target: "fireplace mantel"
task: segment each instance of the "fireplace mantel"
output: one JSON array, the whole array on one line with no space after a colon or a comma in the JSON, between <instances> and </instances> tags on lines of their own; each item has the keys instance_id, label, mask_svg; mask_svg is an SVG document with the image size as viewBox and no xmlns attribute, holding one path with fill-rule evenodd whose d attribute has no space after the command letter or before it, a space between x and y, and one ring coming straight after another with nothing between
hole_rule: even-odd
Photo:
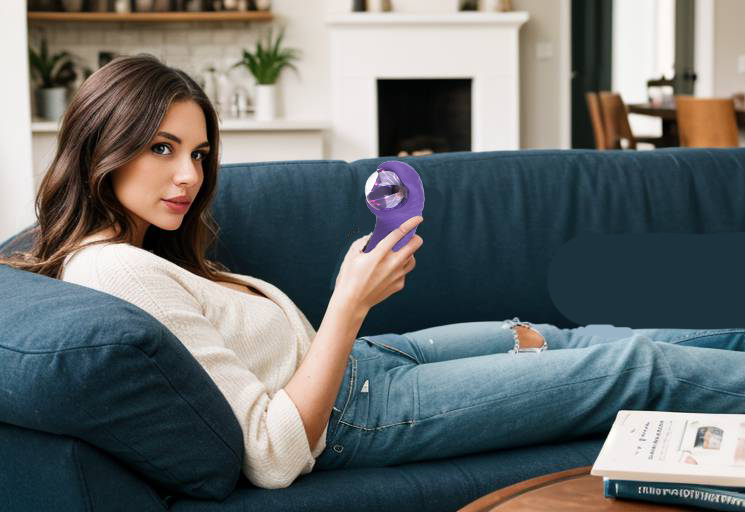
<instances>
[{"instance_id":1,"label":"fireplace mantel","mask_svg":"<svg viewBox=\"0 0 745 512\"><path fill-rule=\"evenodd\" d=\"M528 20L528 13L523 11L513 12L487 12L466 11L457 13L441 14L429 14L397 13L393 12L375 13L356 12L330 15L326 19L328 25L387 25L391 24L434 25L440 24L453 25L459 24L478 25L500 25L513 26L517 28Z\"/></svg>"},{"instance_id":2,"label":"fireplace mantel","mask_svg":"<svg viewBox=\"0 0 745 512\"><path fill-rule=\"evenodd\" d=\"M326 19L330 32L332 87L332 114L331 157L350 161L378 155L377 79L454 78L472 78L472 151L519 149L519 29L529 18L528 12L507 13L461 12L444 14L378 13L348 13L329 15Z\"/></svg>"}]
</instances>

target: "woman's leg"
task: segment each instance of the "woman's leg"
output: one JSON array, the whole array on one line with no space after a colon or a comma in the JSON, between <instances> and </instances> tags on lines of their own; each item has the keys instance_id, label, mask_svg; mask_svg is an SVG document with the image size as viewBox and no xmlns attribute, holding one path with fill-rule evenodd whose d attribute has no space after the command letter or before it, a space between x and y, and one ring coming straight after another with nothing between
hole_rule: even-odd
<instances>
[{"instance_id":1,"label":"woman's leg","mask_svg":"<svg viewBox=\"0 0 745 512\"><path fill-rule=\"evenodd\" d=\"M410 360L419 364L501 353L505 353L514 347L513 328L502 328L509 321L479 321L443 325L400 334L386 334L362 338L382 348L398 350ZM646 336L654 341L697 346L742 350L745 329L635 329L632 333ZM608 338L585 333L583 328L559 328L550 324L538 323L532 325L547 342L549 350L586 347L596 344L617 341L622 338ZM528 331L517 332L521 340ZM529 354L539 358L541 354Z\"/></svg>"},{"instance_id":2,"label":"woman's leg","mask_svg":"<svg viewBox=\"0 0 745 512\"><path fill-rule=\"evenodd\" d=\"M350 391L350 399L322 464L326 467L376 467L572 439L590 434L607 432L620 409L630 409L726 413L745 413L745 356L743 335L676 338L672 341L687 342L705 339L716 348L699 347L670 342L656 342L644 335L636 334L613 343L595 343L571 350L548 350L539 354L514 354L499 353L418 364L391 351L381 351L370 345L360 343L371 355L356 366L357 383Z\"/></svg>"}]
</instances>

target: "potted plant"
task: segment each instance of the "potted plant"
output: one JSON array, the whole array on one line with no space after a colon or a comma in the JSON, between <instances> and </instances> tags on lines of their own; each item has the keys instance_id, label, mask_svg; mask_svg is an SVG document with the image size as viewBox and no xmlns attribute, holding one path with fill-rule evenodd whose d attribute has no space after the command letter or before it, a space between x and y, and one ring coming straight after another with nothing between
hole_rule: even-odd
<instances>
[{"instance_id":1,"label":"potted plant","mask_svg":"<svg viewBox=\"0 0 745 512\"><path fill-rule=\"evenodd\" d=\"M280 73L286 67L290 67L297 72L297 68L291 63L298 58L298 49L281 48L281 42L284 36L283 28L275 42L272 37L272 29L270 28L267 40L262 44L261 38L257 42L255 51L252 53L244 49L242 60L236 63L231 67L245 66L256 80L256 92L255 111L257 120L273 120L276 116L276 83Z\"/></svg>"},{"instance_id":2,"label":"potted plant","mask_svg":"<svg viewBox=\"0 0 745 512\"><path fill-rule=\"evenodd\" d=\"M66 107L68 85L76 79L77 75L72 57L68 52L63 51L51 56L48 55L46 38L42 38L41 49L39 53L29 46L29 54L32 74L41 82L41 86L35 90L38 113L43 119L58 120L62 115Z\"/></svg>"}]
</instances>

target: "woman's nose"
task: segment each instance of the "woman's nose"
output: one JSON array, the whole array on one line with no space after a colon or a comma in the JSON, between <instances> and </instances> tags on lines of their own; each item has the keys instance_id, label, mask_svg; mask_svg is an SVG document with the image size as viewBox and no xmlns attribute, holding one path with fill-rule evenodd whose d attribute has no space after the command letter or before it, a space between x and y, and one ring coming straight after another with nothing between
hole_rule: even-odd
<instances>
[{"instance_id":1,"label":"woman's nose","mask_svg":"<svg viewBox=\"0 0 745 512\"><path fill-rule=\"evenodd\" d=\"M200 168L197 166L201 166L201 162L195 162L190 159L186 163L182 163L175 174L175 180L179 183L186 183L190 185L197 183L200 177Z\"/></svg>"}]
</instances>

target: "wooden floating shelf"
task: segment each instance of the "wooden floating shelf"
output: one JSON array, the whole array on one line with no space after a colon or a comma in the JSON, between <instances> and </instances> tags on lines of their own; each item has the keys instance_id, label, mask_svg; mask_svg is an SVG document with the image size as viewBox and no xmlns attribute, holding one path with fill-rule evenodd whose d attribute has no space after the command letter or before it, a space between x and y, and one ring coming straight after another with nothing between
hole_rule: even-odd
<instances>
[{"instance_id":1,"label":"wooden floating shelf","mask_svg":"<svg viewBox=\"0 0 745 512\"><path fill-rule=\"evenodd\" d=\"M48 21L119 22L177 22L200 21L255 21L264 22L273 20L272 11L221 11L199 12L139 12L127 13L105 12L52 12L32 11L27 13L29 21Z\"/></svg>"}]
</instances>

